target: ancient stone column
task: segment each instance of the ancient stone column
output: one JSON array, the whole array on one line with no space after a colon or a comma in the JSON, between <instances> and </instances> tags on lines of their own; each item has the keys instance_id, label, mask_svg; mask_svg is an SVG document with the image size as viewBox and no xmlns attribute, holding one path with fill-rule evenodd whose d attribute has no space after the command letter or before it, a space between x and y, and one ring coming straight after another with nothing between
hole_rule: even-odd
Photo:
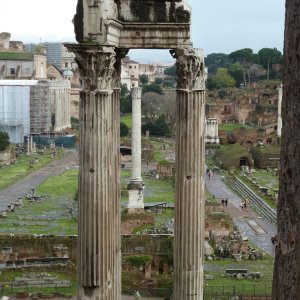
<instances>
[{"instance_id":1,"label":"ancient stone column","mask_svg":"<svg viewBox=\"0 0 300 300\"><path fill-rule=\"evenodd\" d=\"M144 185L141 175L141 101L142 89L138 87L132 89L132 177L130 182L127 187L129 194L128 209L144 209L143 193Z\"/></svg>"},{"instance_id":2,"label":"ancient stone column","mask_svg":"<svg viewBox=\"0 0 300 300\"><path fill-rule=\"evenodd\" d=\"M278 109L277 126L277 136L280 137L281 137L282 127L282 119L281 115L282 107L282 94L283 96L282 84L280 84L280 86L278 88Z\"/></svg>"},{"instance_id":3,"label":"ancient stone column","mask_svg":"<svg viewBox=\"0 0 300 300\"><path fill-rule=\"evenodd\" d=\"M75 53L78 66L80 70L83 89L80 101L80 164L78 198L79 202L78 268L78 300L119 300L121 296L121 260L120 227L120 162L119 139L120 117L119 90L121 57L113 47L105 47L93 45L66 45L69 50Z\"/></svg>"},{"instance_id":4,"label":"ancient stone column","mask_svg":"<svg viewBox=\"0 0 300 300\"><path fill-rule=\"evenodd\" d=\"M176 300L199 300L203 299L203 261L204 225L204 168L205 122L205 73L203 52L199 49L186 49L175 51L174 55L177 59L177 75L178 79L177 94L176 142L176 174L175 219L174 262L174 269L173 298Z\"/></svg>"}]
</instances>

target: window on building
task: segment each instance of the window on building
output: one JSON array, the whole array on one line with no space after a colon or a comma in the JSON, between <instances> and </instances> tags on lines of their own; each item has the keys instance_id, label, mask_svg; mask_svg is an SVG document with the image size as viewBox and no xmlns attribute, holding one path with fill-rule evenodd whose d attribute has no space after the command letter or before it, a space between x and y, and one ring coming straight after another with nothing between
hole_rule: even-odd
<instances>
[{"instance_id":1,"label":"window on building","mask_svg":"<svg viewBox=\"0 0 300 300\"><path fill-rule=\"evenodd\" d=\"M10 68L10 75L15 75L15 68Z\"/></svg>"},{"instance_id":2,"label":"window on building","mask_svg":"<svg viewBox=\"0 0 300 300\"><path fill-rule=\"evenodd\" d=\"M65 62L65 68L68 68L68 62Z\"/></svg>"}]
</instances>

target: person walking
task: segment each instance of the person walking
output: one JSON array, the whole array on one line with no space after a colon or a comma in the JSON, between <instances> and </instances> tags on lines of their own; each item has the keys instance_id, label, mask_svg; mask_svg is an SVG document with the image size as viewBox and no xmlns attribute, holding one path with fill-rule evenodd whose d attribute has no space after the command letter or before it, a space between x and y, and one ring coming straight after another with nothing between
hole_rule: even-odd
<instances>
[{"instance_id":1,"label":"person walking","mask_svg":"<svg viewBox=\"0 0 300 300\"><path fill-rule=\"evenodd\" d=\"M226 208L228 205L228 200L227 197L224 201L225 205Z\"/></svg>"}]
</instances>

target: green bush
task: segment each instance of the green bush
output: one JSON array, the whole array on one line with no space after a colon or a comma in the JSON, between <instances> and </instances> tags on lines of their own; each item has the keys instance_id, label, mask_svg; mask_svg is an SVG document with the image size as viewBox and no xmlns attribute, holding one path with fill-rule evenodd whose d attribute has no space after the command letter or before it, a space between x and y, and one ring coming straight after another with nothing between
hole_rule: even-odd
<instances>
[{"instance_id":1,"label":"green bush","mask_svg":"<svg viewBox=\"0 0 300 300\"><path fill-rule=\"evenodd\" d=\"M0 151L3 151L7 149L10 143L9 141L9 137L8 133L1 131L0 132Z\"/></svg>"},{"instance_id":2,"label":"green bush","mask_svg":"<svg viewBox=\"0 0 300 300\"><path fill-rule=\"evenodd\" d=\"M133 266L134 266L138 267L143 266L150 261L151 261L151 256L145 255L135 255L127 257L127 261Z\"/></svg>"}]
</instances>

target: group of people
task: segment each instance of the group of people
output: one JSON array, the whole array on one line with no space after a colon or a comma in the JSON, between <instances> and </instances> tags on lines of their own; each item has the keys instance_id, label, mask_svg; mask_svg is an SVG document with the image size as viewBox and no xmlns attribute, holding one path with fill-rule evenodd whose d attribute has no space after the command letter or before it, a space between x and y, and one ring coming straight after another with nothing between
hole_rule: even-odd
<instances>
[{"instance_id":1,"label":"group of people","mask_svg":"<svg viewBox=\"0 0 300 300\"><path fill-rule=\"evenodd\" d=\"M242 210L247 209L248 206L249 208L250 204L249 199L247 198L243 200L242 199L241 206Z\"/></svg>"},{"instance_id":2,"label":"group of people","mask_svg":"<svg viewBox=\"0 0 300 300\"><path fill-rule=\"evenodd\" d=\"M207 168L206 170L206 174L209 180L210 180L210 179L212 175L213 173L214 175L214 169L211 170Z\"/></svg>"},{"instance_id":3,"label":"group of people","mask_svg":"<svg viewBox=\"0 0 300 300\"><path fill-rule=\"evenodd\" d=\"M228 205L228 199L226 199L228 198L224 199L222 197L221 202L223 206L223 207L227 207Z\"/></svg>"}]
</instances>

